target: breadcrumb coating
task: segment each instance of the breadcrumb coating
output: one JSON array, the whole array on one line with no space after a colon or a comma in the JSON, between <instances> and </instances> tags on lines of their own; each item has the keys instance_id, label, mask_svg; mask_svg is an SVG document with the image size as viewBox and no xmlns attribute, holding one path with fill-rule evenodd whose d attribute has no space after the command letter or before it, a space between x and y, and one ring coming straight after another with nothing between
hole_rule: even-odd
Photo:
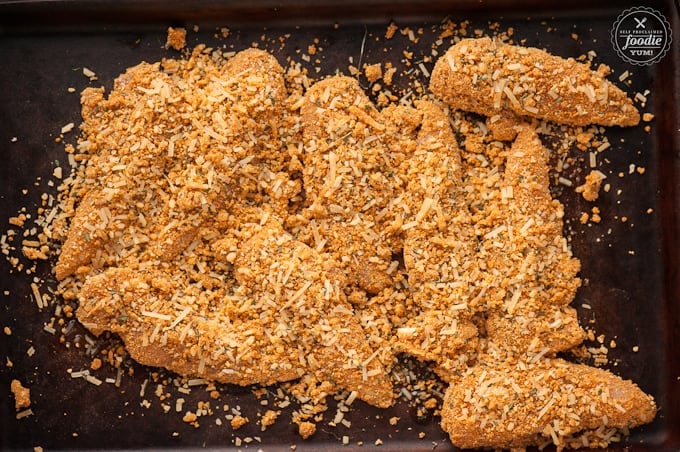
<instances>
[{"instance_id":1,"label":"breadcrumb coating","mask_svg":"<svg viewBox=\"0 0 680 452\"><path fill-rule=\"evenodd\" d=\"M515 360L500 363L491 357L482 364L470 368L461 376L455 378L446 393L442 410L442 426L456 446L463 448L489 447L494 448L519 448L551 441L560 449L567 447L605 447L615 434L617 428L631 428L651 421L657 411L652 398L646 395L631 381L622 379L604 370L558 359L546 359L528 363Z\"/></svg>"},{"instance_id":2,"label":"breadcrumb coating","mask_svg":"<svg viewBox=\"0 0 680 452\"><path fill-rule=\"evenodd\" d=\"M609 69L603 66L594 71L587 65L570 58L566 59L535 48L509 45L487 38L462 40L447 50L446 54L436 62L430 81L430 88L433 93L456 109L475 112L490 117L506 112L521 116L543 119L561 124L580 126L595 124L610 126L633 126L639 124L640 114L626 94L606 79Z\"/></svg>"}]
</instances>

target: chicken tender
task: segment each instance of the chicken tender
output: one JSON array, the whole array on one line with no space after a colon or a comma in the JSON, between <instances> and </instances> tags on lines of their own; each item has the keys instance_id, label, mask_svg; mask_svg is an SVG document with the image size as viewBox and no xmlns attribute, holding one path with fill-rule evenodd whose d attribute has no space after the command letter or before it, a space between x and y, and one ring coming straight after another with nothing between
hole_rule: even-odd
<instances>
[{"instance_id":1,"label":"chicken tender","mask_svg":"<svg viewBox=\"0 0 680 452\"><path fill-rule=\"evenodd\" d=\"M78 297L77 317L94 335L108 330L120 336L132 358L143 364L164 367L179 374L239 385L286 383L281 388L303 402L291 417L304 437L314 434L328 395L348 394L376 407L390 407L397 398L392 384L404 384L397 358L402 353L426 363L448 386L442 411L442 425L457 447L523 447L552 441L558 446L606 446L618 432L652 420L656 410L653 399L633 384L606 371L557 359L558 353L572 349L585 339L571 303L580 285L578 259L573 257L563 233L564 206L550 194L548 152L537 135L537 118L569 125L635 125L640 116L630 100L605 78L606 71L534 50L483 39L466 39L453 46L435 65L427 96L378 109L354 78L336 75L308 85L295 65L285 71L271 54L252 48L227 58L198 45L187 59L138 64L117 78L108 97L102 89L87 88L81 96L83 123L76 156L83 161L63 193L54 234L63 243L55 271L61 294ZM373 89L382 107L389 96Z\"/></svg>"},{"instance_id":2,"label":"chicken tender","mask_svg":"<svg viewBox=\"0 0 680 452\"><path fill-rule=\"evenodd\" d=\"M434 361L447 372L439 372L444 379L469 356L461 348L475 349L477 329L470 320L476 311L474 293L478 289L462 275L475 275L473 236L461 190L462 167L458 147L444 110L434 103L422 101L416 105L422 116L422 122L417 138L417 147L409 157L404 177L408 182L404 198L412 213L405 224L404 261L414 302L421 311L397 330L396 349L410 353L422 360Z\"/></svg>"},{"instance_id":3,"label":"chicken tender","mask_svg":"<svg viewBox=\"0 0 680 452\"><path fill-rule=\"evenodd\" d=\"M304 373L294 341L285 334L265 335L266 319L257 318L258 311L246 311L252 300L232 295L209 320L183 299L187 281L179 275L169 275L156 271L140 273L124 268L109 267L105 272L87 279L79 295L78 319L96 335L106 330L119 334L123 340L129 353L136 361L147 365L167 368L180 374L206 378L227 383L246 385L258 383L267 384L299 378Z\"/></svg>"},{"instance_id":4,"label":"chicken tender","mask_svg":"<svg viewBox=\"0 0 680 452\"><path fill-rule=\"evenodd\" d=\"M88 180L99 180L99 186L90 187L75 213L56 268L57 279L61 280L90 262L105 245L110 248L104 255L111 257L105 262L96 262L95 269L105 265L130 265L140 252L142 260L153 259L169 262L192 242L204 222L214 218L217 211L225 208L228 198L249 199L276 198L277 214L283 215L288 207L288 200L301 190L300 184L283 175L289 161L277 123L284 115L287 92L283 77L283 70L274 57L263 51L251 49L237 54L205 81L196 76L202 75L202 47L198 47L183 69L184 78L178 76L176 62L164 61L166 72L162 72L159 65L143 63L128 70L115 81L114 89L106 100L101 89L87 89L82 98L82 117L101 117L110 124L124 123L131 138L123 142L110 127L103 131L95 125L99 121L85 121L83 128L85 138L78 147L92 154L85 171ZM178 113L181 105L194 105L199 98L207 109L215 107L209 125L197 130L184 115L176 114L179 132L169 136L162 133L152 139L135 139L135 133L149 134L147 124L153 119L139 105L162 104L166 115ZM137 232L134 236L129 233L131 227Z\"/></svg>"},{"instance_id":5,"label":"chicken tender","mask_svg":"<svg viewBox=\"0 0 680 452\"><path fill-rule=\"evenodd\" d=\"M606 433L616 428L631 428L651 421L656 413L655 401L630 380L624 380L604 370L558 359L546 359L535 362L507 361L502 363L494 362L492 357L487 357L491 361L468 369L461 377L455 377L445 395L442 411L442 428L449 433L453 445L463 448L489 447L494 448L519 448L551 441L559 448L570 446L574 447L607 446Z\"/></svg>"},{"instance_id":6,"label":"chicken tender","mask_svg":"<svg viewBox=\"0 0 680 452\"><path fill-rule=\"evenodd\" d=\"M383 119L361 88L357 80L347 77L336 76L316 83L307 92L300 112L304 128L303 135L305 146L303 179L308 206L304 215L315 221L323 235L326 251L333 253L349 274L358 276L355 282L363 289L374 294L387 287L392 279L385 273L395 249L394 231L385 226L393 219L396 207L393 202L402 191L403 180L389 176L396 173L399 161L384 142L392 140L387 133Z\"/></svg>"},{"instance_id":7,"label":"chicken tender","mask_svg":"<svg viewBox=\"0 0 680 452\"><path fill-rule=\"evenodd\" d=\"M462 40L453 46L436 63L430 79L430 88L433 93L456 109L478 113L490 117L509 111L516 115L547 120L561 124L580 126L595 124L610 126L633 126L639 124L640 114L626 94L606 79L609 70L603 66L593 72L589 66L571 59L565 59L535 48L507 45L488 38Z\"/></svg>"},{"instance_id":8,"label":"chicken tender","mask_svg":"<svg viewBox=\"0 0 680 452\"><path fill-rule=\"evenodd\" d=\"M579 344L586 336L578 324L575 310L567 305L572 301L581 282L577 276L581 263L572 256L562 232L563 207L559 201L552 199L549 189L548 154L532 127L524 126L520 130L508 153L502 184L506 194L505 223L497 227L483 245L487 252L487 266L490 272L505 271L505 277L500 279L503 297L492 303L486 324L490 339L515 353L563 351Z\"/></svg>"},{"instance_id":9,"label":"chicken tender","mask_svg":"<svg viewBox=\"0 0 680 452\"><path fill-rule=\"evenodd\" d=\"M165 367L185 375L192 375L229 383L248 385L257 383L266 385L296 379L310 372L333 382L341 388L357 392L359 398L377 406L386 407L392 404L391 380L384 378L387 371L382 362L391 363L390 350L371 350L363 339L365 335L345 298L342 285L314 251L285 232L274 219L263 226L251 223L242 230L243 241L235 258L234 273L238 285L212 289L221 294L219 303L207 317L190 301L191 283L182 273L167 275L157 270L139 274L129 270L111 267L101 274L88 279L81 290L78 317L94 334L107 330L120 334L133 358L144 364Z\"/></svg>"}]
</instances>

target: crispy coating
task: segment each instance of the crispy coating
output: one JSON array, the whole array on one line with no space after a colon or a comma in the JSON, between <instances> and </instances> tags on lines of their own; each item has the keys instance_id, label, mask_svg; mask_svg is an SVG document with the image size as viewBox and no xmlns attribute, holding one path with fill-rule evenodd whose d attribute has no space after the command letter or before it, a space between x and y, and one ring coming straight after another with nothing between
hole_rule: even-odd
<instances>
[{"instance_id":1,"label":"crispy coating","mask_svg":"<svg viewBox=\"0 0 680 452\"><path fill-rule=\"evenodd\" d=\"M580 269L580 262L572 256L562 232L563 205L552 198L549 189L548 154L533 128L525 126L521 128L508 153L502 185L507 195L505 207L503 230L492 239L500 245L486 246L487 256L486 262L490 272L515 269L502 279L502 291L505 295L492 304L486 323L489 338L505 348L520 354L531 352L535 353L546 348L551 352L566 350L580 343L584 338L584 333L578 324L575 310L567 305L572 301L581 282L577 275Z\"/></svg>"},{"instance_id":2,"label":"crispy coating","mask_svg":"<svg viewBox=\"0 0 680 452\"><path fill-rule=\"evenodd\" d=\"M311 227L317 229L326 242L325 248L332 252L350 275L356 275L355 284L373 295L390 285L392 279L385 273L395 249L394 230L386 226L394 217L397 206L392 202L401 191L403 181L389 176L395 172L399 162L385 142L389 138L383 118L360 87L357 79L337 76L316 83L307 92L300 113L304 128L303 135L305 146L303 179L308 206L304 214L315 222Z\"/></svg>"},{"instance_id":3,"label":"crispy coating","mask_svg":"<svg viewBox=\"0 0 680 452\"><path fill-rule=\"evenodd\" d=\"M182 69L182 77L176 75L179 69L173 59L164 61L165 72L156 64L143 63L128 70L116 80L111 94L104 100L102 89L87 89L82 96L82 115L87 119L82 126L85 138L79 145L81 151L92 153L85 171L85 182L97 180L97 184L81 188L86 194L75 212L56 267L57 279L62 280L83 266L134 265L137 259L170 262L195 240L200 229L233 201L272 199L271 205L277 215L285 215L289 200L301 190L300 182L292 180L285 171L289 158L279 134L279 118L284 117L287 93L283 79L283 70L274 57L263 51L252 49L237 54L220 69L204 79L205 64L199 47ZM152 112L143 108L150 103L164 106L163 118L171 118L179 132L172 135L147 125L154 120ZM201 101L206 109L215 108L207 123L199 128L182 111L199 106ZM108 256L106 261L92 259L99 255ZM103 131L100 126L101 120L110 125ZM113 129L119 125L128 135ZM142 139L135 139L136 133L144 134ZM100 253L105 246L111 247L106 253Z\"/></svg>"},{"instance_id":4,"label":"crispy coating","mask_svg":"<svg viewBox=\"0 0 680 452\"><path fill-rule=\"evenodd\" d=\"M513 141L517 134L517 126L520 126L524 122L521 117L518 116L512 112L507 110L503 110L497 114L486 118L486 126L488 127L491 137L496 140L505 141Z\"/></svg>"},{"instance_id":5,"label":"crispy coating","mask_svg":"<svg viewBox=\"0 0 680 452\"><path fill-rule=\"evenodd\" d=\"M186 280L181 274L167 275L160 272L135 273L128 269L112 267L86 281L80 293L79 319L95 334L107 330L120 334L133 358L144 364L166 367L181 374L208 378L218 381L243 385L258 383L267 385L294 379L311 372L341 388L357 392L358 397L376 406L386 407L392 404L391 380L386 378L382 360L392 358L374 355L363 339L365 335L345 298L341 285L317 253L285 232L274 219L263 226L248 224L242 232L244 240L235 259L234 273L238 284L206 318L181 299L187 296ZM164 300L178 300L171 305Z\"/></svg>"},{"instance_id":6,"label":"crispy coating","mask_svg":"<svg viewBox=\"0 0 680 452\"><path fill-rule=\"evenodd\" d=\"M439 374L446 379L449 373L466 361L468 355L476 346L477 329L470 320L475 311L473 290L460 275L474 273L475 266L473 236L461 190L462 167L458 147L444 110L433 102L417 102L417 108L422 116L422 123L417 136L417 147L409 156L405 177L408 182L404 200L412 212L405 227L404 259L414 302L420 311L397 330L396 349L410 353L422 360L435 361L444 371Z\"/></svg>"},{"instance_id":7,"label":"crispy coating","mask_svg":"<svg viewBox=\"0 0 680 452\"><path fill-rule=\"evenodd\" d=\"M430 88L433 93L456 109L478 113L490 117L508 111L516 115L548 120L556 123L580 126L595 124L610 126L631 126L639 124L640 115L626 94L606 79L607 69L603 67L593 72L588 65L556 56L535 48L506 45L488 38L462 40L450 48L443 57L438 60L432 72Z\"/></svg>"},{"instance_id":8,"label":"crispy coating","mask_svg":"<svg viewBox=\"0 0 680 452\"><path fill-rule=\"evenodd\" d=\"M143 364L168 368L180 374L207 378L223 382L245 385L257 383L267 384L299 378L305 370L298 360L298 350L286 336L262 338L265 325L263 320L253 315L244 315L241 307L251 303L235 296L208 319L187 304L180 304L183 290L180 274L168 276L158 271L141 273L125 268L110 267L105 272L87 279L79 295L80 304L77 314L81 322L95 334L108 330L120 335L132 357ZM166 299L177 299L176 304L165 303Z\"/></svg>"},{"instance_id":9,"label":"crispy coating","mask_svg":"<svg viewBox=\"0 0 680 452\"><path fill-rule=\"evenodd\" d=\"M79 319L97 333L105 328L121 334L131 355L146 364L168 367L184 375L198 375L239 384L269 383L297 378L303 373L296 347L285 347L285 353L280 352L281 344L271 342L253 351L249 347L247 331L265 332L267 319L244 317L239 303L247 302L234 291L238 286L232 274L235 255L244 239L238 236L241 224L286 214L289 200L299 192L300 183L290 179L285 171L290 160L278 126L285 116L287 96L282 69L271 55L254 49L240 53L219 69L198 47L185 63L165 59L162 67L143 63L128 70L115 81L112 93L105 100L102 90L87 90L83 95L84 137L78 147L91 155L79 190L87 193L75 213L57 265L57 278L62 279L82 268L77 277L83 281ZM213 114L198 125L185 112L201 106ZM247 203L271 199L266 212L249 208ZM172 132L147 125L153 121L174 123ZM156 107L160 118L154 118L149 105ZM102 132L101 120L108 125Z\"/></svg>"},{"instance_id":10,"label":"crispy coating","mask_svg":"<svg viewBox=\"0 0 680 452\"><path fill-rule=\"evenodd\" d=\"M384 350L385 356L379 356L381 350L373 351L364 340L365 334L344 294L343 288L344 282L332 268L333 262L326 261L310 247L296 240L272 220L265 227L245 243L237 256L235 273L241 285L239 291L252 298L258 305L263 302L271 303L272 322L291 330L307 370L317 375L322 381L327 380L344 389L357 392L359 398L375 406L384 407L390 406L393 400L391 379L385 378L386 368L381 361L391 365L391 355L388 350Z\"/></svg>"},{"instance_id":11,"label":"crispy coating","mask_svg":"<svg viewBox=\"0 0 680 452\"><path fill-rule=\"evenodd\" d=\"M106 242L108 238L102 225L103 221L98 213L100 207L107 204L100 192L92 190L81 201L77 209L61 251L60 257L55 267L55 275L59 281L73 274L79 267L89 263L97 250Z\"/></svg>"},{"instance_id":12,"label":"crispy coating","mask_svg":"<svg viewBox=\"0 0 680 452\"><path fill-rule=\"evenodd\" d=\"M614 428L631 428L651 421L656 413L656 407L652 398L644 393L631 381L622 379L604 370L584 365L570 363L560 359L546 359L533 363L511 361L496 363L491 356L487 363L469 369L460 377L455 378L446 393L442 410L442 426L449 434L454 445L463 448L489 447L496 448L522 447L552 441L560 448L565 447L602 446L608 443L606 436L611 435Z\"/></svg>"}]
</instances>

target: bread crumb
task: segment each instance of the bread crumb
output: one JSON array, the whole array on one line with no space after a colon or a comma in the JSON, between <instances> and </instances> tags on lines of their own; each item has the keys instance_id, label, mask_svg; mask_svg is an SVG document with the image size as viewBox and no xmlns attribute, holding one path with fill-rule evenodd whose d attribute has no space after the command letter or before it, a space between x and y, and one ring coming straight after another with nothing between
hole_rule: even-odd
<instances>
[{"instance_id":1,"label":"bread crumb","mask_svg":"<svg viewBox=\"0 0 680 452\"><path fill-rule=\"evenodd\" d=\"M378 64L366 65L364 67L364 72L367 79L371 84L382 78L382 70L381 65L379 62Z\"/></svg>"},{"instance_id":2,"label":"bread crumb","mask_svg":"<svg viewBox=\"0 0 680 452\"><path fill-rule=\"evenodd\" d=\"M600 223L601 219L601 216L597 213L593 213L591 217L591 221L594 223Z\"/></svg>"},{"instance_id":3,"label":"bread crumb","mask_svg":"<svg viewBox=\"0 0 680 452\"><path fill-rule=\"evenodd\" d=\"M576 190L577 193L581 193L583 197L586 201L593 201L597 200L599 196L599 192L602 182L606 177L604 174L597 170L592 170L586 177L584 184L577 187Z\"/></svg>"},{"instance_id":4,"label":"bread crumb","mask_svg":"<svg viewBox=\"0 0 680 452\"><path fill-rule=\"evenodd\" d=\"M24 387L20 381L16 379L12 380L10 385L10 389L14 396L15 400L15 409L18 411L23 408L27 408L31 405L30 392L30 388Z\"/></svg>"},{"instance_id":5,"label":"bread crumb","mask_svg":"<svg viewBox=\"0 0 680 452\"><path fill-rule=\"evenodd\" d=\"M652 121L654 119L655 115L651 113L645 112L647 113L643 113L642 117L643 121L648 122Z\"/></svg>"},{"instance_id":6,"label":"bread crumb","mask_svg":"<svg viewBox=\"0 0 680 452\"><path fill-rule=\"evenodd\" d=\"M304 439L306 439L313 435L316 431L316 424L307 421L303 421L298 423L298 431L300 436Z\"/></svg>"},{"instance_id":7,"label":"bread crumb","mask_svg":"<svg viewBox=\"0 0 680 452\"><path fill-rule=\"evenodd\" d=\"M178 51L182 50L186 45L186 33L187 33L185 28L177 28L169 27L167 33L166 47L170 47Z\"/></svg>"},{"instance_id":8,"label":"bread crumb","mask_svg":"<svg viewBox=\"0 0 680 452\"><path fill-rule=\"evenodd\" d=\"M262 431L266 430L267 427L273 425L278 417L282 411L267 410L262 417L260 422Z\"/></svg>"},{"instance_id":9,"label":"bread crumb","mask_svg":"<svg viewBox=\"0 0 680 452\"><path fill-rule=\"evenodd\" d=\"M236 430L247 424L250 420L248 418L240 415L237 415L233 417L233 418L230 422L233 429Z\"/></svg>"},{"instance_id":10,"label":"bread crumb","mask_svg":"<svg viewBox=\"0 0 680 452\"><path fill-rule=\"evenodd\" d=\"M23 227L25 223L26 219L26 215L22 214L15 216L8 219L9 224L20 227Z\"/></svg>"},{"instance_id":11,"label":"bread crumb","mask_svg":"<svg viewBox=\"0 0 680 452\"><path fill-rule=\"evenodd\" d=\"M393 78L395 73L396 73L397 69L390 64L388 63L385 65L386 69L383 75L383 80L386 86L391 86L393 82Z\"/></svg>"},{"instance_id":12,"label":"bread crumb","mask_svg":"<svg viewBox=\"0 0 680 452\"><path fill-rule=\"evenodd\" d=\"M182 420L187 423L191 423L196 421L198 419L197 418L196 414L190 411L187 411L183 417Z\"/></svg>"},{"instance_id":13,"label":"bread crumb","mask_svg":"<svg viewBox=\"0 0 680 452\"><path fill-rule=\"evenodd\" d=\"M388 27L385 34L385 38L388 39L392 39L396 33L398 29L398 26L393 22L391 22Z\"/></svg>"}]
</instances>

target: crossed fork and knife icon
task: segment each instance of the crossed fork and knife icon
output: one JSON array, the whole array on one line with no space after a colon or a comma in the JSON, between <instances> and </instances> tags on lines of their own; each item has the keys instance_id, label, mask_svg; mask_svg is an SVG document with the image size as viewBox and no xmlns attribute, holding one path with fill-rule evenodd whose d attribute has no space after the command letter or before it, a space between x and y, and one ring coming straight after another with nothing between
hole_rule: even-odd
<instances>
[{"instance_id":1,"label":"crossed fork and knife icon","mask_svg":"<svg viewBox=\"0 0 680 452\"><path fill-rule=\"evenodd\" d=\"M635 29L642 28L640 27L645 28L645 25L644 25L647 20L647 17L643 17L641 20L636 17L634 17L634 21L635 20L637 24Z\"/></svg>"}]
</instances>

